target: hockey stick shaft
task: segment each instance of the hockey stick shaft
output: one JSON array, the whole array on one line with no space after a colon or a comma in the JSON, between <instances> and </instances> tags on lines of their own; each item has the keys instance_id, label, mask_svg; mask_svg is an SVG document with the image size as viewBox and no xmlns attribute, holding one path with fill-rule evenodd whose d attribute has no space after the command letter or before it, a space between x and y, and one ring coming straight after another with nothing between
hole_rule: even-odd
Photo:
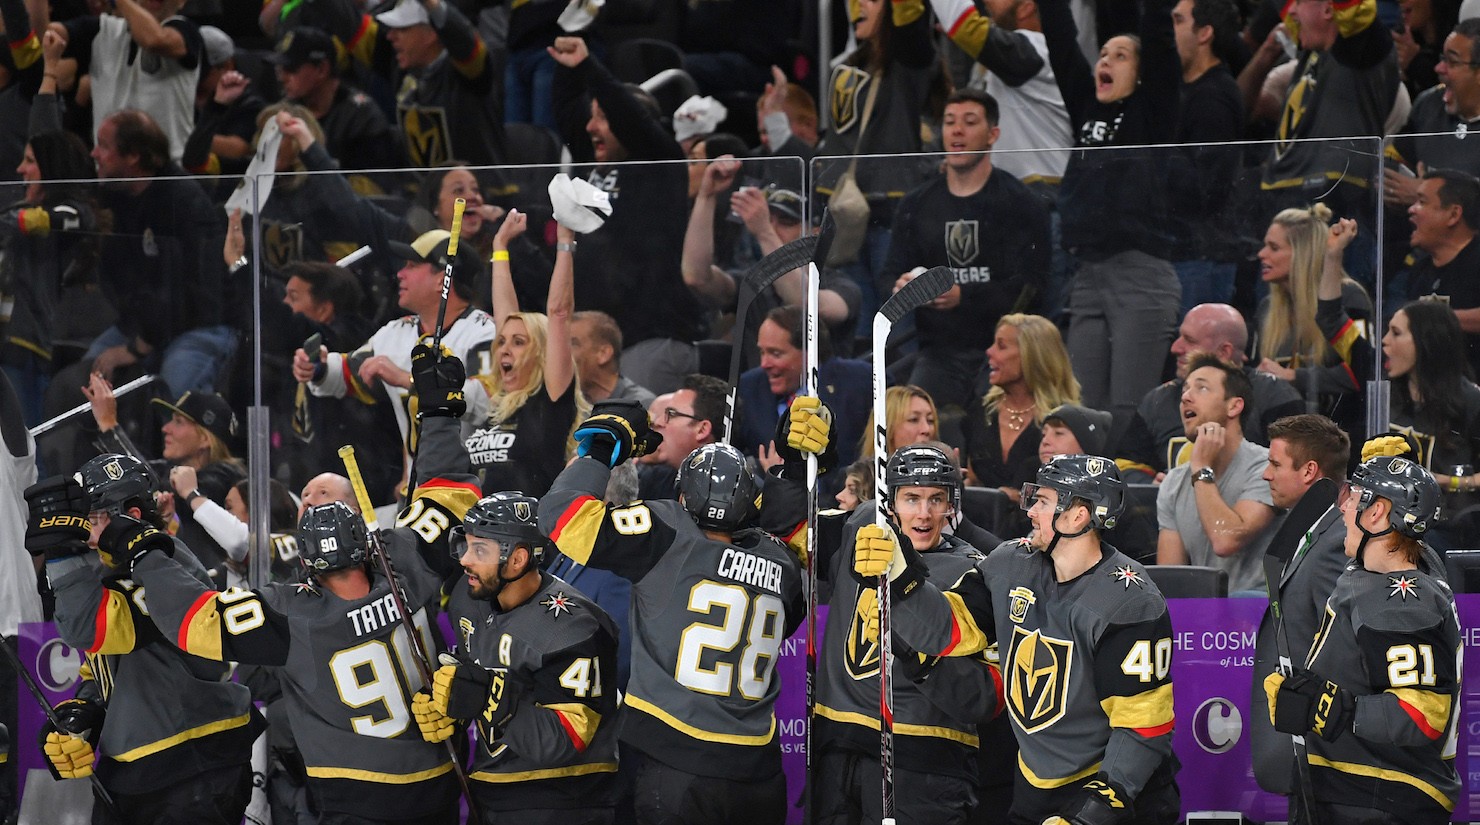
<instances>
[{"instance_id":1,"label":"hockey stick shaft","mask_svg":"<svg viewBox=\"0 0 1480 825\"><path fill-rule=\"evenodd\" d=\"M743 274L738 285L736 313L732 336L733 341L729 374L729 391L727 395L723 443L732 444L739 376L744 350L751 343L746 340L746 328L749 310L755 299L783 275L809 264L817 243L817 238L804 236L780 247L760 260Z\"/></svg>"},{"instance_id":2,"label":"hockey stick shaft","mask_svg":"<svg viewBox=\"0 0 1480 825\"><path fill-rule=\"evenodd\" d=\"M809 451L806 455L807 522L806 539L806 614L805 653L806 659L804 729L805 775L811 782L813 765L812 728L817 673L816 624L818 577L816 563L818 548L818 457ZM820 397L819 361L820 357L819 264L814 261L808 268L804 323L805 360L801 386L801 394ZM813 795L808 792L807 822L812 822L811 801Z\"/></svg>"},{"instance_id":3,"label":"hockey stick shaft","mask_svg":"<svg viewBox=\"0 0 1480 825\"><path fill-rule=\"evenodd\" d=\"M88 412L91 408L91 402L85 402L31 428L28 433L34 437L49 431L60 425L73 417ZM147 385L158 379L156 374L146 374L122 385L114 390L115 399Z\"/></svg>"},{"instance_id":4,"label":"hockey stick shaft","mask_svg":"<svg viewBox=\"0 0 1480 825\"><path fill-rule=\"evenodd\" d=\"M413 647L415 663L426 689L431 691L433 683L429 652L409 610L401 587L380 537L378 519L361 474L353 446L346 445L339 448L338 453L342 460L365 522L370 550L389 585L393 602L400 615L400 619ZM466 771L451 739L443 741L451 759L454 771L469 808L471 824L481 825L481 819L471 789Z\"/></svg>"},{"instance_id":5,"label":"hockey stick shaft","mask_svg":"<svg viewBox=\"0 0 1480 825\"><path fill-rule=\"evenodd\" d=\"M433 346L435 357L440 358L440 347L444 332L445 316L453 281L453 272L466 203L465 199L457 198L454 202L454 210L448 243L447 258L440 295L438 312L434 329Z\"/></svg>"},{"instance_id":6,"label":"hockey stick shaft","mask_svg":"<svg viewBox=\"0 0 1480 825\"><path fill-rule=\"evenodd\" d=\"M53 728L60 732L65 732L64 726L34 678L26 668L15 651L11 650L9 644L0 637L0 648L4 649L5 655L12 667L21 678ZM95 772L88 776L97 797L117 820L121 822L123 818L111 796Z\"/></svg>"},{"instance_id":7,"label":"hockey stick shaft","mask_svg":"<svg viewBox=\"0 0 1480 825\"><path fill-rule=\"evenodd\" d=\"M872 327L874 447L875 525L892 531L884 505L887 499L886 470L888 460L886 399L887 389L887 343L894 324L907 314L944 293L955 280L949 268L941 266L923 272L897 291L880 309L874 318ZM880 752L882 783L882 808L884 825L894 825L894 775L892 666L893 662L889 577L887 571L876 584L879 610L880 702Z\"/></svg>"}]
</instances>

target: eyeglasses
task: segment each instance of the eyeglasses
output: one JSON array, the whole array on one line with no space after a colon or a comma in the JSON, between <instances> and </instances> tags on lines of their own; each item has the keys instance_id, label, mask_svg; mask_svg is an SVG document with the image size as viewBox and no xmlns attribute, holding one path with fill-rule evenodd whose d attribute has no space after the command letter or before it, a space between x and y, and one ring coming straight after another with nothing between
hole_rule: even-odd
<instances>
[{"instance_id":1,"label":"eyeglasses","mask_svg":"<svg viewBox=\"0 0 1480 825\"><path fill-rule=\"evenodd\" d=\"M1459 56L1449 53L1445 53L1440 56L1439 61L1447 67L1451 69L1463 66L1473 68L1480 67L1480 61L1470 61L1461 59Z\"/></svg>"},{"instance_id":2,"label":"eyeglasses","mask_svg":"<svg viewBox=\"0 0 1480 825\"><path fill-rule=\"evenodd\" d=\"M670 423L675 419L684 418L696 421L700 419L696 415L683 412L670 407L664 409L663 416L665 423Z\"/></svg>"}]
</instances>

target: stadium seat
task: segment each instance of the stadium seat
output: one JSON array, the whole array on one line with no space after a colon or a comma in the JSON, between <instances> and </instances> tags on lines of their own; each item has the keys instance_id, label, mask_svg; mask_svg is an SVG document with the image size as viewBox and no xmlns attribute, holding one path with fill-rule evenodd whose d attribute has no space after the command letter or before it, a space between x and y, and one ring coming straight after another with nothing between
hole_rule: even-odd
<instances>
[{"instance_id":1,"label":"stadium seat","mask_svg":"<svg viewBox=\"0 0 1480 825\"><path fill-rule=\"evenodd\" d=\"M1156 509L1157 484L1128 484L1125 509L1115 529L1106 534L1105 539L1127 556L1145 564L1153 563L1155 559L1158 533Z\"/></svg>"},{"instance_id":2,"label":"stadium seat","mask_svg":"<svg viewBox=\"0 0 1480 825\"><path fill-rule=\"evenodd\" d=\"M698 354L698 373L728 381L730 362L732 355L732 345L729 341L715 340L703 340L696 342Z\"/></svg>"},{"instance_id":3,"label":"stadium seat","mask_svg":"<svg viewBox=\"0 0 1480 825\"><path fill-rule=\"evenodd\" d=\"M1146 567L1148 573L1166 598L1219 598L1228 596L1228 575L1226 571L1209 567L1186 565L1150 565Z\"/></svg>"},{"instance_id":4,"label":"stadium seat","mask_svg":"<svg viewBox=\"0 0 1480 825\"><path fill-rule=\"evenodd\" d=\"M641 85L643 89L653 96L657 102L665 120L671 122L674 112L687 100L698 93L698 86L691 76L680 68L671 68L663 70L644 80Z\"/></svg>"},{"instance_id":5,"label":"stadium seat","mask_svg":"<svg viewBox=\"0 0 1480 825\"><path fill-rule=\"evenodd\" d=\"M1008 519L1017 506L1007 495L997 488L967 486L963 488L962 509L965 516L975 524L1004 539L1010 538L1003 530L1004 525L1010 524Z\"/></svg>"},{"instance_id":6,"label":"stadium seat","mask_svg":"<svg viewBox=\"0 0 1480 825\"><path fill-rule=\"evenodd\" d=\"M635 38L615 44L611 50L608 65L613 74L623 82L640 83L667 69L681 69L683 65L683 52L671 42L652 38Z\"/></svg>"}]
</instances>

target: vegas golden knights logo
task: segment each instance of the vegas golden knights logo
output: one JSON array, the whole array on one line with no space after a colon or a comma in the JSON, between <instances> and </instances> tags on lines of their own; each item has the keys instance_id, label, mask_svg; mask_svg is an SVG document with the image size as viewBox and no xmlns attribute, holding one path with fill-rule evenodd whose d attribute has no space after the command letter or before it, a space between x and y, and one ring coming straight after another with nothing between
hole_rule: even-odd
<instances>
[{"instance_id":1,"label":"vegas golden knights logo","mask_svg":"<svg viewBox=\"0 0 1480 825\"><path fill-rule=\"evenodd\" d=\"M1320 53L1312 53L1307 58L1305 70L1288 92L1285 105L1280 118L1277 129L1275 152L1276 159L1282 158L1294 144L1293 140L1307 111L1308 97L1314 93L1316 83L1315 76L1316 68L1321 58Z\"/></svg>"},{"instance_id":2,"label":"vegas golden knights logo","mask_svg":"<svg viewBox=\"0 0 1480 825\"><path fill-rule=\"evenodd\" d=\"M973 263L979 251L979 225L976 219L947 222L945 229L945 244L949 265L953 267L966 267Z\"/></svg>"},{"instance_id":3,"label":"vegas golden knights logo","mask_svg":"<svg viewBox=\"0 0 1480 825\"><path fill-rule=\"evenodd\" d=\"M1092 475L1099 475L1104 474L1106 470L1107 462L1101 458L1096 457L1086 460L1086 469Z\"/></svg>"},{"instance_id":4,"label":"vegas golden knights logo","mask_svg":"<svg viewBox=\"0 0 1480 825\"><path fill-rule=\"evenodd\" d=\"M1025 619L1028 608L1036 602L1036 596L1031 590L1025 587L1016 587L1009 592L1009 618L1015 623L1020 623Z\"/></svg>"},{"instance_id":5,"label":"vegas golden knights logo","mask_svg":"<svg viewBox=\"0 0 1480 825\"><path fill-rule=\"evenodd\" d=\"M401 124L412 166L425 167L440 165L451 158L450 133L445 110L439 107L429 108L402 107L400 111Z\"/></svg>"},{"instance_id":6,"label":"vegas golden knights logo","mask_svg":"<svg viewBox=\"0 0 1480 825\"><path fill-rule=\"evenodd\" d=\"M1173 437L1168 441L1166 449L1165 466L1169 469L1177 467L1190 461L1192 442L1184 436L1179 435Z\"/></svg>"},{"instance_id":7,"label":"vegas golden knights logo","mask_svg":"<svg viewBox=\"0 0 1480 825\"><path fill-rule=\"evenodd\" d=\"M869 84L873 79L869 73L856 67L841 65L834 69L831 80L831 111L834 130L838 133L847 133L861 120Z\"/></svg>"},{"instance_id":8,"label":"vegas golden knights logo","mask_svg":"<svg viewBox=\"0 0 1480 825\"><path fill-rule=\"evenodd\" d=\"M263 247L267 265L270 269L279 270L289 264L303 260L303 229L301 223L287 224L271 221L264 221Z\"/></svg>"},{"instance_id":9,"label":"vegas golden knights logo","mask_svg":"<svg viewBox=\"0 0 1480 825\"><path fill-rule=\"evenodd\" d=\"M880 652L878 642L870 641L866 634L864 621L855 606L849 626L845 647L845 668L850 677L857 681L876 676L880 668Z\"/></svg>"},{"instance_id":10,"label":"vegas golden knights logo","mask_svg":"<svg viewBox=\"0 0 1480 825\"><path fill-rule=\"evenodd\" d=\"M1006 696L1009 711L1020 729L1026 733L1032 733L1052 725L1065 714L1072 666L1072 642L1044 636L1038 630L1028 631L1015 626L1008 654Z\"/></svg>"},{"instance_id":11,"label":"vegas golden knights logo","mask_svg":"<svg viewBox=\"0 0 1480 825\"><path fill-rule=\"evenodd\" d=\"M123 476L123 470L121 464L118 460L112 460L105 465L103 469L109 479L115 481L120 480Z\"/></svg>"}]
</instances>

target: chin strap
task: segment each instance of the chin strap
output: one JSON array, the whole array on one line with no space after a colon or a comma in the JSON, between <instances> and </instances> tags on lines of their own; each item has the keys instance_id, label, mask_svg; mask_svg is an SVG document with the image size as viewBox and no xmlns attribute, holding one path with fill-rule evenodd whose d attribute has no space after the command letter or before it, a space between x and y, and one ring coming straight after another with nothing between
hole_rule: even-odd
<instances>
[{"instance_id":1,"label":"chin strap","mask_svg":"<svg viewBox=\"0 0 1480 825\"><path fill-rule=\"evenodd\" d=\"M1051 555L1053 551L1061 539L1068 538L1072 539L1086 534L1093 528L1093 524L1087 524L1086 527L1077 532L1069 534L1061 533L1057 527L1057 519L1066 511L1056 511L1051 523L1054 533L1053 537L1044 552Z\"/></svg>"},{"instance_id":2,"label":"chin strap","mask_svg":"<svg viewBox=\"0 0 1480 825\"><path fill-rule=\"evenodd\" d=\"M1390 525L1385 529L1379 532L1374 533L1369 531L1359 523L1361 514L1359 512L1357 525L1363 536L1359 544L1355 554L1354 561L1359 568L1363 567L1363 561L1365 549L1369 541L1374 538L1383 536L1393 532L1394 528Z\"/></svg>"}]
</instances>

